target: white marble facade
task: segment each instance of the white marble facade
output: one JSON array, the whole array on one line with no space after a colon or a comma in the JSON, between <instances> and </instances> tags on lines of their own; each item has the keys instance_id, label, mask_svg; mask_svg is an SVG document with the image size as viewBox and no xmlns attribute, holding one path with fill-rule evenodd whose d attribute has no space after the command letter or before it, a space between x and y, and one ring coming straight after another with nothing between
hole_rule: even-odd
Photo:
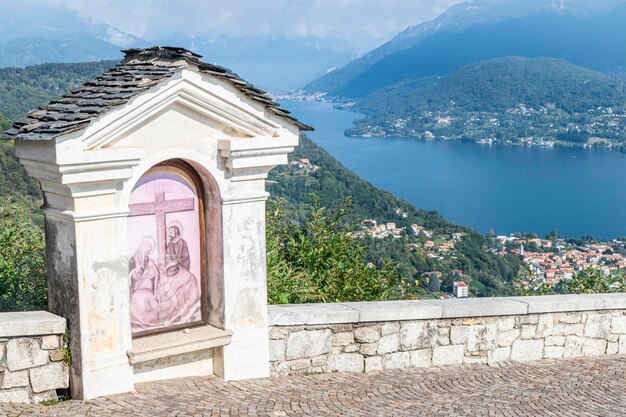
<instances>
[{"instance_id":1,"label":"white marble facade","mask_svg":"<svg viewBox=\"0 0 626 417\"><path fill-rule=\"evenodd\" d=\"M29 173L40 181L45 197L44 206L49 274L50 310L67 318L72 337L71 346L73 360L71 370L73 397L83 399L133 390L133 382L168 377L167 343L187 334L189 330L173 329L170 337L159 339L160 359L138 372L138 364L129 359L138 348L140 330L168 331L168 326L208 326L223 333L214 339L222 342L205 345L226 344L207 351L204 357L185 351L185 346L195 346L195 351L202 351L204 333L197 333L193 342L176 344L169 353L177 358L172 376L213 372L228 380L269 376L265 251L265 178L272 167L287 162L287 155L298 143L300 123L270 111L264 103L251 98L229 81L201 72L194 62L177 61L180 69L125 103L102 113L83 128L45 140L16 140L17 154ZM173 258L167 245L177 237L169 219L163 237L134 236L131 212L133 190L158 165L169 161L188 166L199 179L198 203L193 209L202 211L204 228L199 231L203 243L190 243L191 261L178 261L177 265L164 265ZM191 301L189 316L154 313L150 308L172 289L167 279L182 271L198 280L185 284ZM140 304L149 313L131 313L133 302ZM143 328L133 327L131 316L138 322L153 323ZM166 248L168 258L157 254L154 246ZM131 301L131 295L146 292L138 301ZM152 272L147 268L149 253ZM158 287L161 296L152 296ZM138 273L137 264L145 262ZM150 366L156 371L151 378Z\"/></svg>"}]
</instances>

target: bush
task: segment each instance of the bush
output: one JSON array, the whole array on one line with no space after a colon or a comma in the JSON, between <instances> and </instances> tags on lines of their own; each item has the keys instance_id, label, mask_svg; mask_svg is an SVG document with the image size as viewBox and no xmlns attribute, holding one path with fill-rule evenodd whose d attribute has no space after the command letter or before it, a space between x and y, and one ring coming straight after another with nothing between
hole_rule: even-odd
<instances>
[{"instance_id":1,"label":"bush","mask_svg":"<svg viewBox=\"0 0 626 417\"><path fill-rule=\"evenodd\" d=\"M320 206L317 200L314 200L311 217L300 225L293 223L287 219L280 202L272 199L268 205L267 246L268 301L275 304L296 303L358 301L382 300L391 298L397 290L398 274L395 266L389 262L376 266L366 262L366 247L351 235L343 221L347 213L347 202L335 210L329 210Z\"/></svg>"},{"instance_id":2,"label":"bush","mask_svg":"<svg viewBox=\"0 0 626 417\"><path fill-rule=\"evenodd\" d=\"M14 205L6 203L0 205L0 311L13 311L47 309L47 288L45 262L45 247L43 233L30 219L25 210Z\"/></svg>"}]
</instances>

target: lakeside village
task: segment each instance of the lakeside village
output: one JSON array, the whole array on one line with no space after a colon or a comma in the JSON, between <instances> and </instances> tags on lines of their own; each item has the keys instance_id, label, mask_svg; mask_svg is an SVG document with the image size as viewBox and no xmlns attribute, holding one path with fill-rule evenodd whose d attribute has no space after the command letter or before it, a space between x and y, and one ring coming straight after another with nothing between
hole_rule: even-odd
<instances>
[{"instance_id":1,"label":"lakeside village","mask_svg":"<svg viewBox=\"0 0 626 417\"><path fill-rule=\"evenodd\" d=\"M353 238L361 238L368 237L376 239L394 238L400 238L404 236L414 236L416 241L406 244L411 251L423 250L427 258L439 260L449 257L455 257L454 253L455 243L461 240L466 233L460 232L455 232L446 237L442 236L434 236L434 232L416 224L410 224L410 232L407 233L407 227L400 227L394 222L379 222L375 219L364 219L360 224L360 229L352 232ZM455 281L453 284L453 297L464 298L469 296L469 287L467 283L463 281ZM439 279L443 274L438 271L430 271L424 274L428 280L435 274ZM408 217L407 213L396 207L396 213L404 218ZM464 276L463 271L451 271L459 276ZM448 298L448 294L443 297Z\"/></svg>"},{"instance_id":2,"label":"lakeside village","mask_svg":"<svg viewBox=\"0 0 626 417\"><path fill-rule=\"evenodd\" d=\"M509 253L521 256L528 267L530 272L529 279L539 279L550 285L554 285L565 279L571 279L575 273L587 268L593 268L607 276L612 275L623 275L626 270L626 252L624 246L626 242L616 239L609 241L597 241L585 243L575 244L568 240L560 238L556 239L524 238L512 236L498 236L491 239L494 245L487 250L500 255ZM528 286L528 281L520 283Z\"/></svg>"},{"instance_id":3,"label":"lakeside village","mask_svg":"<svg viewBox=\"0 0 626 417\"><path fill-rule=\"evenodd\" d=\"M503 112L489 112L465 111L458 109L435 111L424 110L413 116L403 118L384 116L373 117L355 121L355 127L346 131L346 135L361 137L413 137L428 140L467 140L482 144L499 144L549 147L558 146L574 146L624 150L626 146L626 108L600 107L583 112L569 113L550 104L536 108L522 104L518 105Z\"/></svg>"},{"instance_id":4,"label":"lakeside village","mask_svg":"<svg viewBox=\"0 0 626 417\"><path fill-rule=\"evenodd\" d=\"M512 236L489 236L490 245L485 251L502 256L509 254L521 256L528 269L528 279L520 281L520 285L529 285L530 280L540 280L551 286L563 280L572 278L575 273L590 267L599 271L606 275L622 275L626 270L626 242L616 239L609 241L598 241L576 244L571 241L561 238L544 239L511 235ZM410 250L422 250L427 258L439 260L454 256L455 243L459 242L466 233L458 232L445 236L435 236L434 232L416 224L412 224L409 228L399 227L393 222L380 222L375 219L364 219L360 224L360 229L352 232L354 238L368 237L377 239L396 238L411 236L415 238L414 242L406 243ZM468 283L463 281L455 281L454 286L453 297L468 297ZM465 278L466 282L472 280L461 271L452 271ZM436 274L439 279L443 274L438 271L428 271L425 275ZM396 208L396 213L406 218L406 214Z\"/></svg>"}]
</instances>

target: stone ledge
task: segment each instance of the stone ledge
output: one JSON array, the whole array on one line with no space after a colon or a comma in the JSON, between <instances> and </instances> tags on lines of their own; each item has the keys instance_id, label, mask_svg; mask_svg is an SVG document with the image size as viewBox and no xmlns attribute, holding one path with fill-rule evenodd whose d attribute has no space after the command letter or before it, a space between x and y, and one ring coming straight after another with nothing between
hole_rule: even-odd
<instances>
[{"instance_id":1,"label":"stone ledge","mask_svg":"<svg viewBox=\"0 0 626 417\"><path fill-rule=\"evenodd\" d=\"M45 311L29 311L27 312L12 312L0 313L0 338L12 337L31 336L48 335L55 334L59 335L64 333L66 328L66 322L65 318L53 314Z\"/></svg>"},{"instance_id":2,"label":"stone ledge","mask_svg":"<svg viewBox=\"0 0 626 417\"><path fill-rule=\"evenodd\" d=\"M349 306L353 303L320 303L318 304L294 304L274 305L268 306L269 320L269 325L283 326L300 325L333 324L338 323L351 323L359 321L359 311Z\"/></svg>"},{"instance_id":3,"label":"stone ledge","mask_svg":"<svg viewBox=\"0 0 626 417\"><path fill-rule=\"evenodd\" d=\"M343 303L343 305L359 312L358 322L392 321L428 319L437 319L442 318L442 307L418 300L398 300L396 301L374 302L361 302Z\"/></svg>"},{"instance_id":4,"label":"stone ledge","mask_svg":"<svg viewBox=\"0 0 626 417\"><path fill-rule=\"evenodd\" d=\"M193 328L184 329L148 336L141 337L133 340L132 345L132 349L128 352L129 362L132 364L137 364L171 356L203 350L215 347L228 345L231 341L232 337L232 331L219 329L211 326L201 326Z\"/></svg>"},{"instance_id":5,"label":"stone ledge","mask_svg":"<svg viewBox=\"0 0 626 417\"><path fill-rule=\"evenodd\" d=\"M612 294L575 295L563 295L516 297L472 298L441 300L392 301L318 304L274 305L268 306L269 326L286 326L372 322L449 318L464 318L531 314L557 312L626 309L626 293L614 293Z\"/></svg>"},{"instance_id":6,"label":"stone ledge","mask_svg":"<svg viewBox=\"0 0 626 417\"><path fill-rule=\"evenodd\" d=\"M442 318L463 318L493 316L518 315L528 313L528 304L520 300L509 297L494 297L492 298L467 298L440 300L424 300L425 303L440 307L442 310Z\"/></svg>"}]
</instances>

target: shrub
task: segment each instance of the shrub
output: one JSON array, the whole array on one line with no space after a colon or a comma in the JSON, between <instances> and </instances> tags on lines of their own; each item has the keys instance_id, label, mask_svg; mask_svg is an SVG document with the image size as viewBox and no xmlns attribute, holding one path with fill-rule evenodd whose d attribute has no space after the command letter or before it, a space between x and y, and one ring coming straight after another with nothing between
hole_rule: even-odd
<instances>
[{"instance_id":1,"label":"shrub","mask_svg":"<svg viewBox=\"0 0 626 417\"><path fill-rule=\"evenodd\" d=\"M268 299L270 303L301 303L382 300L391 298L397 290L398 275L395 265L389 262L377 266L366 262L366 247L360 242L352 237L344 221L347 211L348 202L344 202L339 208L332 210L321 207L316 199L314 199L311 217L300 225L287 220L280 202L273 200L268 205L267 243L268 283Z\"/></svg>"},{"instance_id":2,"label":"shrub","mask_svg":"<svg viewBox=\"0 0 626 417\"><path fill-rule=\"evenodd\" d=\"M40 228L35 225L23 209L3 202L0 206L0 311L12 311L45 309L47 305L47 290L45 260L45 247L43 234Z\"/></svg>"}]
</instances>

